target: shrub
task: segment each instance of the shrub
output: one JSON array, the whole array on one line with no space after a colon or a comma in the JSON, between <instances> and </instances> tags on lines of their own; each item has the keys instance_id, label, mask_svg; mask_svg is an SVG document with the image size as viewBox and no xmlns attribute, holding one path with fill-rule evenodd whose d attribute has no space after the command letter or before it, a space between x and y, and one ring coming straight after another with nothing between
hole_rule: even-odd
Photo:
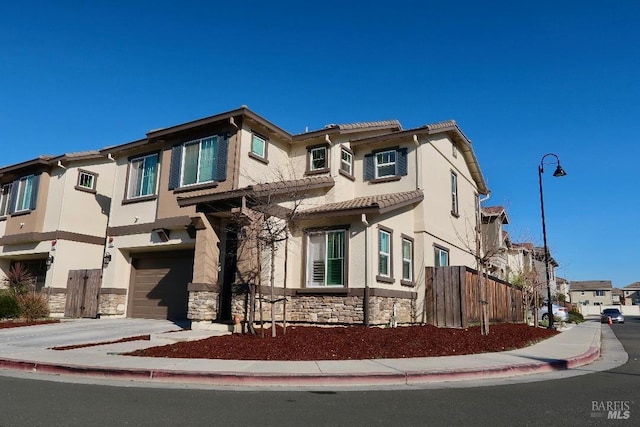
<instances>
[{"instance_id":1,"label":"shrub","mask_svg":"<svg viewBox=\"0 0 640 427\"><path fill-rule=\"evenodd\" d=\"M22 295L26 294L30 291L34 290L34 278L28 269L23 264L18 262L11 266L4 280L5 285L16 295Z\"/></svg>"},{"instance_id":2,"label":"shrub","mask_svg":"<svg viewBox=\"0 0 640 427\"><path fill-rule=\"evenodd\" d=\"M11 318L15 318L20 316L20 307L14 295L9 292L5 290L0 290L0 319Z\"/></svg>"},{"instance_id":3,"label":"shrub","mask_svg":"<svg viewBox=\"0 0 640 427\"><path fill-rule=\"evenodd\" d=\"M28 293L17 296L17 301L20 311L20 316L28 320L34 320L48 317L50 313L49 308L48 301L42 294L35 292L30 292Z\"/></svg>"},{"instance_id":4,"label":"shrub","mask_svg":"<svg viewBox=\"0 0 640 427\"><path fill-rule=\"evenodd\" d=\"M568 322L577 324L583 322L584 322L584 318L582 314L580 312L573 310L572 310L568 312L569 316Z\"/></svg>"}]
</instances>

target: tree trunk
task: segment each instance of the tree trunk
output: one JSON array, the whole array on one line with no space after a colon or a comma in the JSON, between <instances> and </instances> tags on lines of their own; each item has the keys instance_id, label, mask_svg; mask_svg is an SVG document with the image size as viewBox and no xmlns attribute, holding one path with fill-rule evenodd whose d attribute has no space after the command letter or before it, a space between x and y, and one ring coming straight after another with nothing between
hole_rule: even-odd
<instances>
[{"instance_id":1,"label":"tree trunk","mask_svg":"<svg viewBox=\"0 0 640 427\"><path fill-rule=\"evenodd\" d=\"M276 329L275 306L276 302L275 301L274 289L275 273L275 243L271 242L270 267L270 302L271 308L271 336L276 337Z\"/></svg>"},{"instance_id":2,"label":"tree trunk","mask_svg":"<svg viewBox=\"0 0 640 427\"><path fill-rule=\"evenodd\" d=\"M289 240L288 231L288 227L285 232L286 232L285 241L285 246L284 251L285 249L284 260L284 279L283 287L284 291L283 308L283 318L282 322L283 326L283 335L286 335L287 317L287 296L286 292L287 288L287 273L288 251L288 244Z\"/></svg>"}]
</instances>

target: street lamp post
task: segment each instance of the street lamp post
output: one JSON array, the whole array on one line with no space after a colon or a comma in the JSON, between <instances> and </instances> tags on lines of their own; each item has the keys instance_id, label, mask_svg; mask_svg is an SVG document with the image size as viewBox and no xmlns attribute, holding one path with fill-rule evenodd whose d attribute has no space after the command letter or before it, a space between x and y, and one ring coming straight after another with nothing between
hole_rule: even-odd
<instances>
[{"instance_id":1,"label":"street lamp post","mask_svg":"<svg viewBox=\"0 0 640 427\"><path fill-rule=\"evenodd\" d=\"M542 174L544 171L544 159L550 156L555 158L556 169L553 175L555 177L561 177L566 175L566 173L560 165L560 161L557 155L552 153L548 153L543 156L538 167L540 198L542 225L544 249L544 259L546 274L546 280L548 304L547 312L548 318L548 329L554 329L554 321L550 282L549 261L549 252L547 242L544 205L542 179Z\"/></svg>"}]
</instances>

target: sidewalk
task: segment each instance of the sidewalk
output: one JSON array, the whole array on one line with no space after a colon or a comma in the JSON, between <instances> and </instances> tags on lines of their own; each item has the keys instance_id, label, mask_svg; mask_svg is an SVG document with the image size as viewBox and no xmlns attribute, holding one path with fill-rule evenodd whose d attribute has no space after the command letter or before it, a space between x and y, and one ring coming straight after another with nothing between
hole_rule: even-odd
<instances>
[{"instance_id":1,"label":"sidewalk","mask_svg":"<svg viewBox=\"0 0 640 427\"><path fill-rule=\"evenodd\" d=\"M111 341L120 337L150 334L154 337L173 337L181 339L198 339L216 333L199 331L167 332L180 330L175 324L163 321L142 321L134 319L81 319L58 324L0 330L0 368L40 373L70 375L108 379L134 380L161 383L165 382L204 384L221 386L365 386L422 384L431 382L510 377L520 375L570 369L590 363L600 356L601 324L593 321L571 326L558 335L527 348L499 353L423 358L329 361L253 361L155 358L124 356L118 354L136 349L166 344L158 341L137 341L57 351L48 349L55 346Z\"/></svg>"}]
</instances>

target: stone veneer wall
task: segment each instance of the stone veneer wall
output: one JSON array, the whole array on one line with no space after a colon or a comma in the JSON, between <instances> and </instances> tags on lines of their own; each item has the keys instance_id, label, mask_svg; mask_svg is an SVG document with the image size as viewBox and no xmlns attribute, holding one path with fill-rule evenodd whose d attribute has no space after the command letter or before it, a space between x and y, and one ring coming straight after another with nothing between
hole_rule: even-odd
<instances>
[{"instance_id":1,"label":"stone veneer wall","mask_svg":"<svg viewBox=\"0 0 640 427\"><path fill-rule=\"evenodd\" d=\"M47 292L47 295L50 313L52 315L64 315L66 303L66 288L63 292L52 290L49 292Z\"/></svg>"},{"instance_id":2,"label":"stone veneer wall","mask_svg":"<svg viewBox=\"0 0 640 427\"><path fill-rule=\"evenodd\" d=\"M218 317L219 303L220 294L216 291L196 290L190 290L189 292L188 309L187 318L193 321L200 321L213 320Z\"/></svg>"},{"instance_id":3,"label":"stone veneer wall","mask_svg":"<svg viewBox=\"0 0 640 427\"><path fill-rule=\"evenodd\" d=\"M125 315L126 300L127 296L126 293L120 293L122 292L114 293L101 291L99 298L99 303L98 312L100 316L120 316Z\"/></svg>"},{"instance_id":4,"label":"stone veneer wall","mask_svg":"<svg viewBox=\"0 0 640 427\"><path fill-rule=\"evenodd\" d=\"M287 297L287 321L292 322L323 324L362 324L364 321L363 296L341 295L298 295L294 294ZM385 325L390 323L393 312L393 306L396 305L396 323L416 323L416 302L414 298L408 298L384 296L370 296L369 301L369 324L374 325ZM234 293L232 303L232 315L239 315L244 321L247 305L247 293ZM262 309L263 321L271 321L271 305L263 300ZM282 321L284 304L282 300L275 304L275 321ZM256 300L256 321L260 320L259 309L259 302Z\"/></svg>"}]
</instances>

